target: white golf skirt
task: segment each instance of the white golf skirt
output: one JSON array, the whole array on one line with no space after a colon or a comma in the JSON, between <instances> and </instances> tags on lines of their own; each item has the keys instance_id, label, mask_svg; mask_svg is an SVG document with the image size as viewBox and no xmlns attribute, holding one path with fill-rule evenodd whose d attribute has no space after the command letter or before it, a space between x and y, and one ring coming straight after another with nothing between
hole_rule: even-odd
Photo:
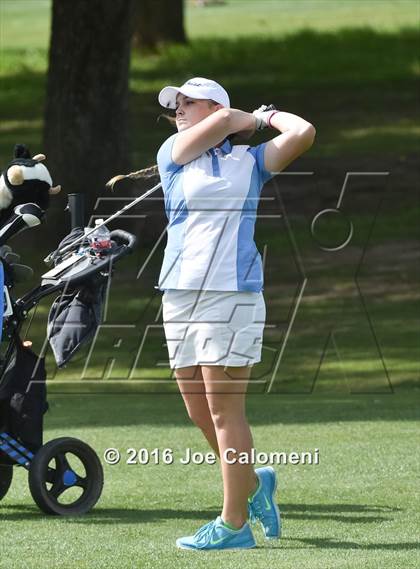
<instances>
[{"instance_id":1,"label":"white golf skirt","mask_svg":"<svg viewBox=\"0 0 420 569\"><path fill-rule=\"evenodd\" d=\"M162 296L163 322L169 357L169 361L171 369L196 365L241 366L249 366L261 361L262 340L266 316L266 307L262 292L181 290L167 289Z\"/></svg>"}]
</instances>

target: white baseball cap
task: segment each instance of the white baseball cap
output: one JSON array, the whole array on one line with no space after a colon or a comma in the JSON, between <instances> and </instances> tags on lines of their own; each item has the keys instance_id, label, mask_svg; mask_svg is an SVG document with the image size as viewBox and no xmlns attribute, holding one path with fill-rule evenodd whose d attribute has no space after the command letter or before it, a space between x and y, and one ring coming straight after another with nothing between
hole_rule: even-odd
<instances>
[{"instance_id":1,"label":"white baseball cap","mask_svg":"<svg viewBox=\"0 0 420 569\"><path fill-rule=\"evenodd\" d=\"M200 77L197 77L190 79L180 87L171 86L167 86L162 89L158 96L159 103L165 108L176 109L176 97L178 93L180 93L186 96L197 99L208 99L220 104L227 108L230 108L230 102L228 94L224 88L219 84L212 80Z\"/></svg>"}]
</instances>

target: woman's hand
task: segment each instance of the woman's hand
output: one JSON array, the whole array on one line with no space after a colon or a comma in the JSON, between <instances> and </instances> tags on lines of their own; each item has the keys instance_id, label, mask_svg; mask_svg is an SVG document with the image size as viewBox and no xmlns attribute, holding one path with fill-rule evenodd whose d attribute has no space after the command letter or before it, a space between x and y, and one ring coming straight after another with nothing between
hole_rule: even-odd
<instances>
[{"instance_id":1,"label":"woman's hand","mask_svg":"<svg viewBox=\"0 0 420 569\"><path fill-rule=\"evenodd\" d=\"M251 128L237 132L235 135L245 140L249 139L254 135L256 131L265 129L271 126L269 122L272 115L277 111L274 105L270 104L271 105L262 105L251 113L255 118L255 125Z\"/></svg>"},{"instance_id":2,"label":"woman's hand","mask_svg":"<svg viewBox=\"0 0 420 569\"><path fill-rule=\"evenodd\" d=\"M274 105L270 104L271 105L261 105L258 109L254 110L252 114L256 117L256 130L262 130L271 126L270 121L271 117L277 112L278 112Z\"/></svg>"}]
</instances>

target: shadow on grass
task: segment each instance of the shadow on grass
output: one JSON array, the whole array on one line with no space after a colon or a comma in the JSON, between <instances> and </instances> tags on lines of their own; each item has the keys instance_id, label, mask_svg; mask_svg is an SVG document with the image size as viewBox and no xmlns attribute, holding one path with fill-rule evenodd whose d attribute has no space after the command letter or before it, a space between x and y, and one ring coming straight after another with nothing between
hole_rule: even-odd
<instances>
[{"instance_id":1,"label":"shadow on grass","mask_svg":"<svg viewBox=\"0 0 420 569\"><path fill-rule=\"evenodd\" d=\"M411 128L416 112L417 93L415 83L419 71L417 59L418 30L414 27L402 29L395 33L385 33L366 28L349 28L334 32L320 32L305 30L283 38L265 39L257 36L234 40L213 38L193 40L186 46L167 46L161 55L150 57L133 55L130 77L131 97L131 153L133 161L143 166L154 161L156 151L165 135L163 127L156 129L156 118L161 113L155 97L164 83L182 81L194 75L215 77L227 87L235 108L251 109L263 100L276 102L281 100L282 107L298 114L303 114L316 125L319 135L313 151L324 156L339 151L352 152L363 147L362 151L376 150L394 152L397 148L403 151L411 149L415 133ZM42 119L46 80L46 51L40 51L36 62L25 63L25 50L5 49L2 53L4 67L0 100L3 126L0 147L0 160L5 161L16 138L26 137L33 145L41 142L40 127L19 126L19 121ZM258 58L258 67L252 64ZM326 131L329 135L323 140Z\"/></svg>"},{"instance_id":2,"label":"shadow on grass","mask_svg":"<svg viewBox=\"0 0 420 569\"><path fill-rule=\"evenodd\" d=\"M318 549L345 549L368 550L380 550L399 551L420 550L420 543L412 542L380 543L361 543L323 538L283 538L282 541L290 542L294 543L299 542L303 544L301 547L286 547L289 549L308 549L308 545Z\"/></svg>"},{"instance_id":3,"label":"shadow on grass","mask_svg":"<svg viewBox=\"0 0 420 569\"><path fill-rule=\"evenodd\" d=\"M375 506L351 504L279 504L282 517L286 520L294 519L299 520L305 520L334 521L353 524L362 523L375 523L393 519L386 515L395 512L400 512L401 508L397 508L382 506ZM366 514L377 514L375 515L364 515Z\"/></svg>"},{"instance_id":4,"label":"shadow on grass","mask_svg":"<svg viewBox=\"0 0 420 569\"><path fill-rule=\"evenodd\" d=\"M77 516L55 517L51 519L80 524L109 524L120 523L124 524L137 523L154 523L164 520L194 520L211 519L220 514L220 510L215 509L193 510L171 509L158 509L102 508L98 507L83 517ZM387 507L356 504L312 504L308 505L300 504L279 504L284 519L330 520L346 523L378 523L391 519L386 514L402 511L401 509ZM44 515L35 508L19 505L15 506L3 506L2 514L4 521L18 521L35 519ZM376 513L376 515L366 515L370 513Z\"/></svg>"},{"instance_id":5,"label":"shadow on grass","mask_svg":"<svg viewBox=\"0 0 420 569\"><path fill-rule=\"evenodd\" d=\"M146 163L154 158L143 142L145 135L156 150L165 136L165 124L155 124L160 109L156 107L156 94L165 83L174 84L194 75L216 78L228 89L233 107L251 111L259 100L281 103L282 108L303 116L315 124L317 129L317 140L310 152L310 156L327 156L372 153L403 153L412 149L416 139L416 108L417 92L415 84L418 71L417 55L418 31L414 28L404 29L395 34L379 32L369 29L358 28L329 32L320 32L305 30L283 38L248 37L244 39L201 39L186 46L170 46L150 65L146 65L138 56L133 58L131 77L132 117L135 130L136 146L133 150L133 158ZM253 68L251 64L258 57L258 68ZM167 137L173 132L167 127Z\"/></svg>"},{"instance_id":6,"label":"shadow on grass","mask_svg":"<svg viewBox=\"0 0 420 569\"><path fill-rule=\"evenodd\" d=\"M181 519L185 519L200 520L208 517L213 518L220 514L220 511L215 509L196 511L183 510L159 509L154 510L144 509L96 508L91 512L84 516L46 517L35 507L18 505L16 506L3 506L1 509L3 521L12 521L33 520L42 517L56 521L62 520L63 523L88 524L111 524L120 523L124 524L153 523L164 520Z\"/></svg>"},{"instance_id":7,"label":"shadow on grass","mask_svg":"<svg viewBox=\"0 0 420 569\"><path fill-rule=\"evenodd\" d=\"M228 87L228 91L236 95L248 96L267 91L270 86L285 85L294 87L309 83L330 86L334 84L351 83L363 90L382 79L412 78L415 68L419 31L413 27L402 29L395 33L380 32L367 28L348 28L333 32L323 32L304 30L282 38L262 38L257 36L235 39L200 38L185 46L167 46L160 56L156 57L153 65L144 66L140 57L133 58L132 80L150 81L150 88L155 89L153 81L169 77L185 81L185 75L207 75L216 77ZM259 63L258 70L249 65L257 56ZM338 103L329 99L329 105Z\"/></svg>"},{"instance_id":8,"label":"shadow on grass","mask_svg":"<svg viewBox=\"0 0 420 569\"><path fill-rule=\"evenodd\" d=\"M139 437L143 436L142 428L146 433L149 426L189 428L196 431L197 429L189 419L180 395L149 395L133 393L129 395L69 395L53 396L49 398L50 410L46 416L46 427L71 433L76 429L95 429L105 427L114 427L139 426ZM385 396L330 397L326 396L289 396L273 394L269 396L255 395L247 398L247 414L251 426L270 425L270 426L296 424L311 424L362 421L372 422L383 421L397 421L402 423L418 420L419 416L418 399L413 394Z\"/></svg>"}]
</instances>

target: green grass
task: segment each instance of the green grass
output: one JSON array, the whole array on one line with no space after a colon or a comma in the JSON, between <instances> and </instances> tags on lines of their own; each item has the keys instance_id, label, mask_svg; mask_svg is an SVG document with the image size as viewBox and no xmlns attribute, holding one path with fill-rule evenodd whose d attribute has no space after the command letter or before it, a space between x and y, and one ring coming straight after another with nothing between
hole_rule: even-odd
<instances>
[{"instance_id":1,"label":"green grass","mask_svg":"<svg viewBox=\"0 0 420 569\"><path fill-rule=\"evenodd\" d=\"M418 114L416 110L416 85L420 69L417 50L419 35L416 29L410 28L393 33L385 33L374 30L353 28L335 32L321 32L302 30L284 38L264 38L253 36L243 39L199 39L186 46L172 46L148 61L135 54L132 60L131 82L134 129L132 137L133 151L132 158L135 163L148 163L155 157L148 150L156 151L162 138L171 132L169 127L156 125L156 94L162 85L181 82L188 76L201 75L215 77L228 88L233 106L251 111L259 101L273 101L278 107L303 116L315 124L317 129L316 143L307 155L311 157L352 156L363 156L367 153L393 156L414 152L418 145ZM148 133L148 144L144 137L144 132Z\"/></svg>"},{"instance_id":2,"label":"green grass","mask_svg":"<svg viewBox=\"0 0 420 569\"><path fill-rule=\"evenodd\" d=\"M258 550L200 556L175 550L175 538L192 532L220 512L222 494L218 466L134 465L105 466L105 492L95 511L83 518L59 519L42 516L31 500L24 471L18 469L11 491L0 507L2 553L0 569L174 567L277 568L409 569L417 567L419 517L416 502L419 354L418 331L418 273L416 251L419 209L412 192L417 182L412 160L418 153L419 4L414 1L231 1L219 7L196 8L189 4L185 16L190 45L166 47L157 55L133 54L130 78L131 102L130 155L135 168L153 164L158 146L171 131L163 121L157 124L156 94L162 86L195 75L213 76L228 87L234 106L250 110L266 101L311 120L317 128L317 141L298 168L314 170L317 175L293 193L283 177L280 187L292 230L281 220L259 220L256 237L260 252L267 245L266 290L267 322L277 326L265 330L263 361L254 368L247 402L256 447L261 451L321 449L319 466L280 466L278 499L284 520L284 536L279 543L265 543L257 529ZM133 380L125 381L146 325L159 322L160 294L154 291L163 251L156 252L139 281L135 275L150 251L141 247L115 271L107 323L137 325L136 330L106 332L100 343L85 380L79 382L88 348L83 349L68 367L57 372L49 352L47 362L51 410L46 417L46 440L63 435L77 436L94 446L101 456L106 447L171 448L179 458L187 448L208 451L200 432L190 424L168 367L155 365L168 360L162 328L155 328ZM41 152L50 2L41 0L0 0L0 164L8 162L12 145L19 139ZM369 234L383 180L351 183L344 210L355 226L355 236L343 255L322 253L309 232L311 217L323 207L333 207L347 169L390 171L389 190L375 223L358 279L363 303L353 278ZM18 287L18 297L46 271L41 259L54 247L47 227L42 227L33 241L26 233L11 243L36 270L32 282ZM302 280L292 246L294 241L301 256L307 280L304 296L276 373L272 367L284 340L285 327ZM38 352L43 342L50 298L40 304L28 334ZM320 228L320 237L328 243L342 233L342 221L332 219ZM327 331L335 328L334 336L326 347ZM120 350L114 350L116 337L124 339Z\"/></svg>"},{"instance_id":3,"label":"green grass","mask_svg":"<svg viewBox=\"0 0 420 569\"><path fill-rule=\"evenodd\" d=\"M332 2L304 1L297 2L227 2L225 6L203 8L188 7L186 21L190 43L186 46L167 46L155 55L133 53L130 78L131 98L130 154L133 165L141 167L153 163L159 143L172 131L163 123L155 124L160 111L155 96L163 84L181 82L188 76L201 75L214 77L224 84L230 93L233 106L251 111L265 101L274 102L280 108L303 116L317 126L317 139L308 156L314 157L382 155L392 157L418 152L417 82L420 72L418 52L418 4L413 1ZM2 121L0 127L0 164L8 160L10 149L16 140L26 141L34 148L41 148L48 42L49 2L40 0L10 2L3 0L1 4L0 64ZM265 17L273 27L271 34L257 23ZM19 28L26 30L24 38L18 32ZM211 25L212 17L218 24Z\"/></svg>"},{"instance_id":4,"label":"green grass","mask_svg":"<svg viewBox=\"0 0 420 569\"><path fill-rule=\"evenodd\" d=\"M264 294L267 308L267 324L264 334L262 362L253 367L251 391L257 393L269 391L284 393L388 393L419 388L418 295L416 288L419 272L410 263L410 252L390 241L388 254L396 256L393 264L384 260L375 247L367 248L366 259L355 280L356 263L362 251L354 247L334 262L334 256L321 255L309 247L302 256L307 278L302 299L287 340L285 336L298 293L304 282L289 248L278 249L273 242L265 276L266 282ZM57 392L139 392L166 393L174 390L162 323L160 294L153 289L160 266L160 257L156 257L146 269L140 281L134 279L144 254L140 250L136 256L123 262L114 276L105 324L111 327L102 329L90 359L86 365L89 347L83 348L65 368L57 371L52 353L48 351L47 368L51 391ZM35 350L39 352L45 340L47 317L53 296L41 302L26 336L33 341ZM38 283L40 270L32 282L21 286L17 296ZM327 345L329 332L335 333ZM135 364L143 340L141 355Z\"/></svg>"},{"instance_id":5,"label":"green grass","mask_svg":"<svg viewBox=\"0 0 420 569\"><path fill-rule=\"evenodd\" d=\"M406 26L413 26L420 16L418 3L414 0L370 0L363 2L356 0L228 0L223 5L198 8L186 0L185 25L188 37L193 38L217 37L222 38L229 37L234 38L252 35L265 36L286 36L304 28L320 31L330 31L350 27L370 27L382 31L394 31ZM46 48L51 18L51 0L0 0L0 46L22 48L22 29L25 29L24 42L33 49Z\"/></svg>"},{"instance_id":6,"label":"green grass","mask_svg":"<svg viewBox=\"0 0 420 569\"><path fill-rule=\"evenodd\" d=\"M194 40L187 46L172 46L155 56L133 54L130 79L131 105L130 157L134 168L154 164L156 152L162 140L172 132L164 121L156 122L160 112L155 95L163 85L180 82L192 74L216 77L230 92L233 106L251 111L263 101L273 101L278 107L302 116L317 126L316 143L304 157L314 158L383 156L391 161L398 157L414 154L419 150L418 135L420 127L417 110L417 84L420 66L417 53L418 33L414 28L393 34L353 29L340 32L323 32L303 31L283 39L273 38ZM31 60L24 50L4 50L2 59L0 104L3 110L1 126L0 159L4 164L9 158L13 144L18 140L25 141L35 149L41 149L46 66L41 52ZM255 136L253 143L264 140L264 136ZM258 67L254 69L254 59L258 59Z\"/></svg>"},{"instance_id":7,"label":"green grass","mask_svg":"<svg viewBox=\"0 0 420 569\"><path fill-rule=\"evenodd\" d=\"M263 360L254 367L251 391L259 393L270 391L285 393L356 393L361 392L386 393L419 387L420 346L418 340L418 217L420 212L408 200L399 204L402 214L396 215L392 191L386 194L374 225L375 199L371 202L366 214L362 214L357 192L349 202L347 214L354 225L354 238L344 251L322 252L310 234L310 216L289 215L289 229L282 219L258 219L256 241L261 253L266 252L265 289L264 293L267 309L267 326L264 333ZM85 368L89 347L83 348L64 369L57 370L50 349L46 360L50 387L54 392L166 392L174 390L162 325L160 293L154 290L163 254L163 242L143 271L140 280L135 277L149 255L150 249L139 247L134 254L121 262L114 274L105 324L111 327L102 329L90 360ZM36 274L30 282L19 285L15 292L17 298L38 284L41 274L47 269L41 260L50 249L33 248L28 233L20 235L13 246L22 253L22 262L32 263ZM38 354L45 340L48 310L55 294L41 302L33 318L23 329L33 343ZM326 243L335 244L343 226L334 218L322 228L321 237ZM305 276L307 280L291 331L285 342L285 335ZM141 229L122 225L125 229L141 233ZM136 366L135 361L144 338L145 342ZM334 335L327 346L328 334L333 331ZM379 198L373 185L369 190ZM304 272L299 271L299 261Z\"/></svg>"},{"instance_id":8,"label":"green grass","mask_svg":"<svg viewBox=\"0 0 420 569\"><path fill-rule=\"evenodd\" d=\"M375 220L375 210L382 182L370 186L360 194L357 184L351 186L346 213L353 223L354 237L344 251L328 252L321 251L310 234L309 195L305 201L306 214L289 214L287 227L283 219L258 219L255 242L263 255L266 250L265 292L268 325L264 332L263 361L254 367L252 391L260 393L268 390L285 393L333 392L344 393L365 392L386 393L418 387L420 359L418 301L418 219L420 212L408 198L395 207L394 191L384 192L381 208ZM51 389L55 391L167 392L174 389L162 325L160 293L154 290L163 254L163 242L144 268L140 280L135 277L151 251L143 246L119 264L114 274L105 324L112 327L102 329L89 364L85 367L89 347L82 349L65 368L57 371L51 351L48 352L47 367ZM17 237L14 247L22 253L22 262L30 262L36 271L32 281L18 285L16 298L37 284L46 267L41 260L50 249L33 249L28 232ZM26 332L38 353L45 340L47 316L54 295L42 301ZM335 244L344 227L342 218L333 218L321 227L320 237L329 244ZM286 343L285 336L305 276L307 279L300 304ZM141 228L127 227L122 223L125 229L141 234ZM144 337L145 342L135 368L136 358ZM287 210L293 195L284 198ZM333 331L334 335L327 346L328 333ZM130 328L116 328L111 325L134 326ZM365 214L361 213L363 204L368 204ZM366 201L366 191L371 195L371 201ZM47 225L38 231L48 231Z\"/></svg>"},{"instance_id":9,"label":"green grass","mask_svg":"<svg viewBox=\"0 0 420 569\"><path fill-rule=\"evenodd\" d=\"M190 37L242 37L247 35L276 36L285 36L303 28L320 31L328 31L351 27L371 27L383 31L393 31L405 26L413 25L419 18L419 7L415 0L374 0L361 2L357 0L261 0L257 2L250 0L228 0L221 6L210 6L205 9L189 8L186 12L186 26Z\"/></svg>"},{"instance_id":10,"label":"green grass","mask_svg":"<svg viewBox=\"0 0 420 569\"><path fill-rule=\"evenodd\" d=\"M339 398L284 396L248 396L248 414L257 451L319 451L320 465L275 465L279 478L277 499L283 516L284 534L280 541L266 542L257 526L254 531L258 547L255 551L202 554L175 550L175 538L189 534L221 512L222 490L218 465L181 465L179 461L188 446L195 451L207 452L208 448L200 432L189 422L180 396L97 396L51 396L51 408L46 417L46 440L63 435L80 437L93 446L101 457L107 447L119 448L124 459L116 466L104 465L105 485L102 499L91 513L81 518L50 518L41 514L31 499L24 471L18 470L10 492L0 505L2 547L1 568L49 569L77 567L81 569L110 568L198 567L235 569L239 567L257 569L270 566L283 568L408 569L417 567L418 542L416 538L419 516L415 498L418 493L416 474L419 467L416 440L418 436L418 401L410 396L358 396ZM172 448L174 464L126 465L128 447L154 449Z\"/></svg>"}]
</instances>

